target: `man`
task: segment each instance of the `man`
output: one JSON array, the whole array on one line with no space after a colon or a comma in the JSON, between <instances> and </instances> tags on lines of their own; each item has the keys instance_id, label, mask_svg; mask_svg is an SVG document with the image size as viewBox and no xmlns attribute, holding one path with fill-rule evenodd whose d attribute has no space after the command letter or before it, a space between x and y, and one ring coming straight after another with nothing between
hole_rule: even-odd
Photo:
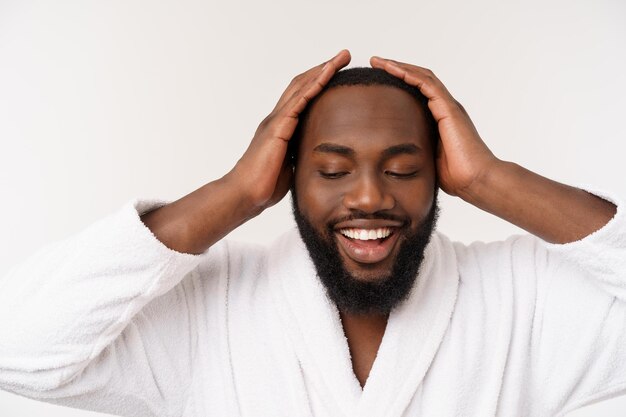
<instances>
[{"instance_id":1,"label":"man","mask_svg":"<svg viewBox=\"0 0 626 417\"><path fill-rule=\"evenodd\" d=\"M482 141L466 112L430 70L373 56L370 69L339 70L351 61L347 50L295 78L259 128L244 155L227 175L176 201L136 200L74 237L43 249L1 281L0 386L14 393L59 404L129 416L285 415L364 416L538 416L561 415L580 406L626 392L626 221L618 199L557 183L496 157ZM532 236L514 236L501 243L461 245L435 232L438 188L529 231ZM266 249L224 241L229 232L282 199L290 188L298 232L287 233Z\"/></svg>"}]
</instances>

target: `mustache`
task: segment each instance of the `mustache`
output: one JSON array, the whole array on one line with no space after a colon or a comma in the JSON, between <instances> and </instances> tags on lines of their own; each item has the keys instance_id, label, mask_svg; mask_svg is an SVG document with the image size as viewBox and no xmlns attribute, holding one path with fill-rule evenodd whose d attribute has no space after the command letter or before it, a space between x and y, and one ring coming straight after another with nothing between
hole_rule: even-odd
<instances>
[{"instance_id":1,"label":"mustache","mask_svg":"<svg viewBox=\"0 0 626 417\"><path fill-rule=\"evenodd\" d=\"M409 219L406 217L399 216L388 213L381 212L373 213L368 213L361 211L357 210L348 215L335 219L334 219L328 223L328 229L332 231L335 225L341 222L363 219L364 220L387 220L399 222L404 226L409 223Z\"/></svg>"}]
</instances>

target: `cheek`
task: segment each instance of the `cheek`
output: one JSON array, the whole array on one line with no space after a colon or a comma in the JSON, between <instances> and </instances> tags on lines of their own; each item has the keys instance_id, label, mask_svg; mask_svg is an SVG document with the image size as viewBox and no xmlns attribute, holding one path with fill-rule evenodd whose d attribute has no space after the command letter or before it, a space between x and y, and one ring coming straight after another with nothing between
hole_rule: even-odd
<instances>
[{"instance_id":1,"label":"cheek","mask_svg":"<svg viewBox=\"0 0 626 417\"><path fill-rule=\"evenodd\" d=\"M410 187L406 187L394 193L394 197L396 201L396 209L400 212L404 213L411 218L412 227L417 227L429 213L434 203L434 181L425 180L411 185Z\"/></svg>"},{"instance_id":2,"label":"cheek","mask_svg":"<svg viewBox=\"0 0 626 417\"><path fill-rule=\"evenodd\" d=\"M341 191L339 187L325 186L320 183L319 179L310 176L306 177L296 175L295 181L297 202L301 212L312 222L319 223L326 223L341 204Z\"/></svg>"},{"instance_id":3,"label":"cheek","mask_svg":"<svg viewBox=\"0 0 626 417\"><path fill-rule=\"evenodd\" d=\"M430 191L421 190L423 192L417 193L413 196L401 195L397 201L398 205L413 219L417 219L420 221L428 215L433 203L433 192L429 190Z\"/></svg>"}]
</instances>

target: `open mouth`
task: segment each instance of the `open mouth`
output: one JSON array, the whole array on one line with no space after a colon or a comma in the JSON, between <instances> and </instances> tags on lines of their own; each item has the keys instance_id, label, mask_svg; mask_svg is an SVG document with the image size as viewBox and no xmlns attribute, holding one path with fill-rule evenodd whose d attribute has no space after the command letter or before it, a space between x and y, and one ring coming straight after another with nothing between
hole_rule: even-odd
<instances>
[{"instance_id":1,"label":"open mouth","mask_svg":"<svg viewBox=\"0 0 626 417\"><path fill-rule=\"evenodd\" d=\"M355 262L368 264L380 262L387 258L392 251L399 236L397 232L398 228L394 227L370 228L342 228L335 231L338 237L339 246L347 256Z\"/></svg>"},{"instance_id":2,"label":"open mouth","mask_svg":"<svg viewBox=\"0 0 626 417\"><path fill-rule=\"evenodd\" d=\"M375 240L380 240L388 238L392 233L391 228L387 227L382 228L372 229L345 228L338 230L342 235L350 239L362 241Z\"/></svg>"}]
</instances>

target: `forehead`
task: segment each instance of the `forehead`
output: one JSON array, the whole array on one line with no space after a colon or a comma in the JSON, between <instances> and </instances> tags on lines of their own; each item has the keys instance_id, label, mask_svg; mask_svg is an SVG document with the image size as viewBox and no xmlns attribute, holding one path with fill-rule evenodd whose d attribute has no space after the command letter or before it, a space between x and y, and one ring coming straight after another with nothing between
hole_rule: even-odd
<instances>
[{"instance_id":1,"label":"forehead","mask_svg":"<svg viewBox=\"0 0 626 417\"><path fill-rule=\"evenodd\" d=\"M303 131L301 147L301 151L311 150L321 142L331 142L356 148L363 147L386 147L401 143L413 143L425 150L430 149L429 129L424 109L409 93L398 88L378 85L366 86L359 85L334 87L326 91L312 103Z\"/></svg>"}]
</instances>

